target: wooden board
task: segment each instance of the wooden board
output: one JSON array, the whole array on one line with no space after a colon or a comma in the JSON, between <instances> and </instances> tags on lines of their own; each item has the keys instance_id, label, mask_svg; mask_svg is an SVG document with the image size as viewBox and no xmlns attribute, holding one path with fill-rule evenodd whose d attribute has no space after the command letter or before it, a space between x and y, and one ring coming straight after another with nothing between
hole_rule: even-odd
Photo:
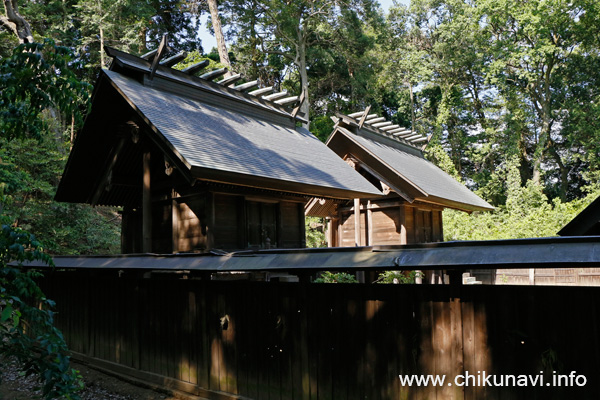
<instances>
[{"instance_id":1,"label":"wooden board","mask_svg":"<svg viewBox=\"0 0 600 400\"><path fill-rule=\"evenodd\" d=\"M600 292L595 288L570 287L466 286L455 288L444 285L338 285L300 283L221 282L183 279L167 276L148 278L119 276L115 273L78 273L55 271L40 282L48 297L57 299L57 324L64 332L70 346L79 353L114 365L116 370L156 382L161 381L209 399L233 399L239 396L255 399L485 399L558 398L594 398L600 390L600 383L593 378L600 369ZM542 388L444 387L401 387L398 374L445 374L449 380L466 371L505 374L539 374L541 363L561 371L575 371L589 379L585 387ZM225 315L229 316L229 327L222 330L219 320ZM88 307L89 319L80 318Z\"/></svg>"}]
</instances>

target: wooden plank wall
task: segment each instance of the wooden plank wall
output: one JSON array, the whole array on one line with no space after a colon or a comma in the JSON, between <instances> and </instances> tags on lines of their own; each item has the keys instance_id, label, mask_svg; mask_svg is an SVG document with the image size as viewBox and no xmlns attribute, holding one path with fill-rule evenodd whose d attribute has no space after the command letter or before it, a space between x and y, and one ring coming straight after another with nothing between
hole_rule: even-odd
<instances>
[{"instance_id":1,"label":"wooden plank wall","mask_svg":"<svg viewBox=\"0 0 600 400\"><path fill-rule=\"evenodd\" d=\"M533 284L538 285L548 285L553 286L557 285L564 286L600 286L600 268L539 268L534 270L533 279ZM493 284L502 285L506 284L513 285L530 285L530 269L498 269L496 270L473 271L472 275L485 284Z\"/></svg>"},{"instance_id":2,"label":"wooden plank wall","mask_svg":"<svg viewBox=\"0 0 600 400\"><path fill-rule=\"evenodd\" d=\"M220 391L253 399L545 399L596 399L600 389L600 291L595 288L500 286L392 285L356 285L204 281L190 279L138 278L55 272L41 282L46 294L57 301L57 325L63 330L71 349L93 360L104 360L139 374L170 379L171 385L208 398L225 399ZM556 370L565 375L573 371L588 377L585 387L489 387L473 386L409 387L400 385L399 374L444 374L450 379L466 371L478 377L482 374L543 374L548 381Z\"/></svg>"},{"instance_id":3,"label":"wooden plank wall","mask_svg":"<svg viewBox=\"0 0 600 400\"><path fill-rule=\"evenodd\" d=\"M367 202L362 200L360 217L361 241L361 246L374 245L392 245L437 242L443 241L443 234L441 209L421 203L413 205L390 203L373 201ZM333 245L344 247L355 247L355 221L353 208L340 210L339 227L339 239Z\"/></svg>"}]
</instances>

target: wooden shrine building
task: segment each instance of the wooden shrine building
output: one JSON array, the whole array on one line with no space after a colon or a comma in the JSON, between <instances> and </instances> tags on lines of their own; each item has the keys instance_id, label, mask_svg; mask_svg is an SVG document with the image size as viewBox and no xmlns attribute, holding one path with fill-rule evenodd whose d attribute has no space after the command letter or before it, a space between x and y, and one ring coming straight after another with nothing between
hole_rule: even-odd
<instances>
[{"instance_id":1,"label":"wooden shrine building","mask_svg":"<svg viewBox=\"0 0 600 400\"><path fill-rule=\"evenodd\" d=\"M257 88L258 81L239 83L240 75L226 76L227 69L208 72L200 76L194 75L209 63L204 62L179 71L171 67L185 56L179 55L163 59L165 41L157 51L139 57L109 48L107 52L113 59L110 69L102 70L94 89L91 111L77 136L56 195L55 200L122 207L122 253L207 252L217 248L225 251L268 248L296 248L305 246L304 206L311 198L344 199L380 196L380 192L308 131L298 126L304 119L298 111L300 99L283 92L273 93L273 88Z\"/></svg>"},{"instance_id":2,"label":"wooden shrine building","mask_svg":"<svg viewBox=\"0 0 600 400\"><path fill-rule=\"evenodd\" d=\"M368 110L348 115L338 115L334 129L327 142L327 146L365 178L384 193L384 197L365 196L348 201L341 201L313 198L306 208L307 215L327 217L329 226L329 247L389 245L435 242L443 241L442 211L445 207L469 212L494 210L490 205L432 163L424 158L423 151L428 138L393 124L374 114L368 114Z\"/></svg>"}]
</instances>

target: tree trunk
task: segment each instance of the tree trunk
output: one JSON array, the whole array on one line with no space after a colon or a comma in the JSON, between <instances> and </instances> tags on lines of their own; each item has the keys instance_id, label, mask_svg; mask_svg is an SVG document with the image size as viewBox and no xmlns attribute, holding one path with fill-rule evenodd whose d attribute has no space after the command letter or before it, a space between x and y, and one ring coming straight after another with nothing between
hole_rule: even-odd
<instances>
[{"instance_id":1,"label":"tree trunk","mask_svg":"<svg viewBox=\"0 0 600 400\"><path fill-rule=\"evenodd\" d=\"M567 198L568 184L568 169L563 163L561 158L552 141L548 141L548 149L550 153L555 160L558 166L560 174L559 192L559 196L562 202L566 202Z\"/></svg>"},{"instance_id":2,"label":"tree trunk","mask_svg":"<svg viewBox=\"0 0 600 400\"><path fill-rule=\"evenodd\" d=\"M411 115L411 128L412 132L416 132L415 121L414 102L413 87L411 82L410 81L408 82L409 88L410 99Z\"/></svg>"},{"instance_id":3,"label":"tree trunk","mask_svg":"<svg viewBox=\"0 0 600 400\"><path fill-rule=\"evenodd\" d=\"M104 32L102 26L99 27L100 39L100 65L103 70L105 67L104 45Z\"/></svg>"},{"instance_id":4,"label":"tree trunk","mask_svg":"<svg viewBox=\"0 0 600 400\"><path fill-rule=\"evenodd\" d=\"M0 16L0 24L1 24L16 35L20 44L27 43L33 43L34 39L32 33L30 24L21 16L18 10L17 0L4 0L5 15Z\"/></svg>"},{"instance_id":5,"label":"tree trunk","mask_svg":"<svg viewBox=\"0 0 600 400\"><path fill-rule=\"evenodd\" d=\"M217 43L217 48L219 55L220 61L225 67L230 68L231 66L224 37L222 30L221 23L218 11L217 0L207 0L207 1L211 15L211 19L214 32Z\"/></svg>"},{"instance_id":6,"label":"tree trunk","mask_svg":"<svg viewBox=\"0 0 600 400\"><path fill-rule=\"evenodd\" d=\"M298 43L296 47L296 63L299 69L301 81L301 89L304 96L304 100L300 107L300 112L304 114L304 118L308 121L302 124L303 128L309 129L310 124L309 117L309 111L310 109L309 104L308 81L307 69L306 62L306 44L304 35L303 31L299 27L298 32Z\"/></svg>"}]
</instances>

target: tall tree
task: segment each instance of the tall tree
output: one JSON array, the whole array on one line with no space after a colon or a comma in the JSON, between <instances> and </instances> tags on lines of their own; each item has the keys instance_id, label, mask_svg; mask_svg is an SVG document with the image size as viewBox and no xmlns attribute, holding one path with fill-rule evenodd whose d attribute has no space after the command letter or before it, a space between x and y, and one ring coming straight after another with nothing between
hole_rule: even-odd
<instances>
[{"instance_id":1,"label":"tall tree","mask_svg":"<svg viewBox=\"0 0 600 400\"><path fill-rule=\"evenodd\" d=\"M79 22L82 36L80 44L82 50L88 57L89 65L95 66L98 59L100 68L106 68L104 46L109 45L119 47L126 51L145 52L145 35L156 11L146 3L134 0L80 0L74 7L76 11L74 18Z\"/></svg>"},{"instance_id":2,"label":"tall tree","mask_svg":"<svg viewBox=\"0 0 600 400\"><path fill-rule=\"evenodd\" d=\"M567 2L561 0L517 2L512 0L481 0L479 6L486 23L486 28L492 35L492 50L494 58L489 67L489 78L504 94L516 90L522 102L521 106L531 109L536 117L530 129L531 135L525 139L530 149L528 156L531 160L532 178L536 183L542 183L542 162L551 159L560 172L560 197L566 199L568 187L568 175L567 154L563 153L566 135L561 129L561 110L570 107L571 100L565 74L572 66L575 58L583 54L593 38L584 22L583 16L595 10L594 2L583 0Z\"/></svg>"},{"instance_id":3,"label":"tall tree","mask_svg":"<svg viewBox=\"0 0 600 400\"><path fill-rule=\"evenodd\" d=\"M310 116L310 96L309 85L311 79L309 70L318 53L322 54L329 53L328 58L333 54L329 51L333 46L333 42L341 38L334 33L339 20L345 16L351 19L351 13L345 13L351 6L356 11L375 7L374 3L366 0L354 2L347 0L330 1L314 0L293 1L277 0L231 0L226 4L235 16L231 22L235 36L242 45L236 48L244 48L252 54L249 58L256 68L261 64L269 61L280 62L289 67L278 70L293 76L304 99L300 111L308 120Z\"/></svg>"},{"instance_id":4,"label":"tall tree","mask_svg":"<svg viewBox=\"0 0 600 400\"><path fill-rule=\"evenodd\" d=\"M218 5L216 0L207 0L207 1L211 16L211 21L213 29L217 43L217 48L220 60L220 63L229 68L231 67L231 63L229 57L221 24L221 19L219 15Z\"/></svg>"}]
</instances>

